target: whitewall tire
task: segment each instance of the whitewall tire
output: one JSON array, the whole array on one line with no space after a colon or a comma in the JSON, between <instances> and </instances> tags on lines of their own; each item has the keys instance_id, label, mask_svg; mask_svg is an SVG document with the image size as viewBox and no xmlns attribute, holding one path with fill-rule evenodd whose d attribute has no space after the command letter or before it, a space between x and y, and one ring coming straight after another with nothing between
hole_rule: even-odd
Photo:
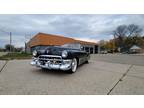
<instances>
[{"instance_id":1,"label":"whitewall tire","mask_svg":"<svg viewBox=\"0 0 144 108\"><path fill-rule=\"evenodd\" d=\"M78 63L76 58L75 57L72 61L71 68L72 66L71 71L73 73L75 73L77 69Z\"/></svg>"}]
</instances>

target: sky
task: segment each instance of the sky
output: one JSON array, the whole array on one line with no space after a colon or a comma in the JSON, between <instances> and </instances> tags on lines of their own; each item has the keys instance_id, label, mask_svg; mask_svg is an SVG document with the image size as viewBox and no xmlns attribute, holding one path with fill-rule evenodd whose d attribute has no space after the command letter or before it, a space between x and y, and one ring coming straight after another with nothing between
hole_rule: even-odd
<instances>
[{"instance_id":1,"label":"sky","mask_svg":"<svg viewBox=\"0 0 144 108\"><path fill-rule=\"evenodd\" d=\"M144 28L144 15L132 14L133 15L121 14L93 14L0 14L0 47L4 47L5 44L9 44L9 32L12 32L12 44L17 47L23 47L25 42L26 42L35 35L40 32L51 34L53 34L62 35L66 37L70 37L83 40L94 42L98 42L100 40L108 40L113 38L113 32L116 28L117 26L125 24L127 25L130 24L134 24L138 25L143 28Z\"/></svg>"}]
</instances>

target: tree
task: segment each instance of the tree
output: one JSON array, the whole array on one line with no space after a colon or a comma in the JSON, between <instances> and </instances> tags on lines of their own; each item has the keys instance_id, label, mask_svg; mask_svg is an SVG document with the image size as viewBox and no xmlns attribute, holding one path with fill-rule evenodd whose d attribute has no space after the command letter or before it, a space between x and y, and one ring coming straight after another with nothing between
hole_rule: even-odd
<instances>
[{"instance_id":1,"label":"tree","mask_svg":"<svg viewBox=\"0 0 144 108\"><path fill-rule=\"evenodd\" d=\"M4 51L3 50L3 48L0 48L0 52Z\"/></svg>"},{"instance_id":2,"label":"tree","mask_svg":"<svg viewBox=\"0 0 144 108\"><path fill-rule=\"evenodd\" d=\"M115 31L114 29L114 36L120 38L124 37L125 35L126 37L127 31L127 26L125 25L121 25L117 27Z\"/></svg>"},{"instance_id":3,"label":"tree","mask_svg":"<svg viewBox=\"0 0 144 108\"><path fill-rule=\"evenodd\" d=\"M127 26L125 25L121 25L117 27L116 30L115 29L113 33L115 40L116 46L122 48L124 45L124 38L126 37L127 31Z\"/></svg>"},{"instance_id":4,"label":"tree","mask_svg":"<svg viewBox=\"0 0 144 108\"><path fill-rule=\"evenodd\" d=\"M143 29L141 28L140 27L140 26L133 24L129 24L131 25L126 26L128 25L121 25L116 28L116 30L114 30L114 34L112 34L116 37L120 38L134 36L139 36L141 33Z\"/></svg>"},{"instance_id":5,"label":"tree","mask_svg":"<svg viewBox=\"0 0 144 108\"><path fill-rule=\"evenodd\" d=\"M142 33L142 28L141 28L137 25L133 24L129 24L131 25L128 25L127 29L128 33L128 37L133 36L140 36L141 31Z\"/></svg>"},{"instance_id":6,"label":"tree","mask_svg":"<svg viewBox=\"0 0 144 108\"><path fill-rule=\"evenodd\" d=\"M114 39L107 41L104 47L105 47L106 50L110 52L113 52L117 49L114 42Z\"/></svg>"},{"instance_id":7,"label":"tree","mask_svg":"<svg viewBox=\"0 0 144 108\"><path fill-rule=\"evenodd\" d=\"M100 40L99 43L100 50L105 50L106 48L105 47L106 41L104 40Z\"/></svg>"},{"instance_id":8,"label":"tree","mask_svg":"<svg viewBox=\"0 0 144 108\"><path fill-rule=\"evenodd\" d=\"M10 51L10 47L12 51L14 50L14 46L9 44L6 44L5 47L6 51Z\"/></svg>"},{"instance_id":9,"label":"tree","mask_svg":"<svg viewBox=\"0 0 144 108\"><path fill-rule=\"evenodd\" d=\"M125 51L129 49L132 45L137 44L137 45L142 42L144 42L140 39L142 39L141 34L143 30L140 26L133 24L129 24L131 25L121 25L116 28L116 30L114 30L113 34L115 42L115 45L121 49L121 51Z\"/></svg>"}]
</instances>

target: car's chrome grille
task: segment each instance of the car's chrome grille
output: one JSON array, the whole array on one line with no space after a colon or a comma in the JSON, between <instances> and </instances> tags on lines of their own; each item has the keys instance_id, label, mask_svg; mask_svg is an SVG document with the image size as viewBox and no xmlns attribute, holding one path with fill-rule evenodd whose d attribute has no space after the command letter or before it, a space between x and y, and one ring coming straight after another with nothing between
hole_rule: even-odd
<instances>
[{"instance_id":1,"label":"car's chrome grille","mask_svg":"<svg viewBox=\"0 0 144 108\"><path fill-rule=\"evenodd\" d=\"M62 62L62 57L61 56L53 55L41 55L39 56L39 60L41 64L42 65L43 65L47 62L49 62L55 64L61 64Z\"/></svg>"}]
</instances>

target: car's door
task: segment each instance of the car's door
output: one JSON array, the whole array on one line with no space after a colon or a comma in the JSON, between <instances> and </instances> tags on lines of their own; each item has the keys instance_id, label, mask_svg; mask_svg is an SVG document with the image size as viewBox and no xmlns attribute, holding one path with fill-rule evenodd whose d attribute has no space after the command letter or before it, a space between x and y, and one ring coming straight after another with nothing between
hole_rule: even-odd
<instances>
[{"instance_id":1,"label":"car's door","mask_svg":"<svg viewBox=\"0 0 144 108\"><path fill-rule=\"evenodd\" d=\"M79 58L79 64L80 64L84 63L87 59L87 53L84 51L80 51L79 54L80 55Z\"/></svg>"}]
</instances>

